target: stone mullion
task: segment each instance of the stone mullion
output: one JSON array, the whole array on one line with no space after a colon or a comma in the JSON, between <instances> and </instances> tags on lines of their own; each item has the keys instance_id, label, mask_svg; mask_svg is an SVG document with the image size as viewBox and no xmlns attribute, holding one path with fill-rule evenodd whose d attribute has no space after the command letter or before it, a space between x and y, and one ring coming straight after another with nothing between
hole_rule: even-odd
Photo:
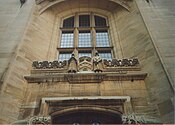
<instances>
[{"instance_id":1,"label":"stone mullion","mask_svg":"<svg viewBox=\"0 0 175 125\"><path fill-rule=\"evenodd\" d=\"M91 21L91 25L92 29L91 27L91 32L92 36L91 34L92 38L92 45L93 49L92 53L94 56L96 49L95 51L96 43L96 36L95 23L94 13L91 13L91 19L90 17Z\"/></svg>"},{"instance_id":2,"label":"stone mullion","mask_svg":"<svg viewBox=\"0 0 175 125\"><path fill-rule=\"evenodd\" d=\"M79 16L77 12L75 15L75 22L74 26L75 24L74 35L74 53L76 58L78 58L78 49L77 51L78 43L78 36L79 32L78 28L79 24L79 17L78 19Z\"/></svg>"},{"instance_id":3,"label":"stone mullion","mask_svg":"<svg viewBox=\"0 0 175 125\"><path fill-rule=\"evenodd\" d=\"M91 23L91 27L95 27L95 22L94 13L91 13L90 18Z\"/></svg>"},{"instance_id":4,"label":"stone mullion","mask_svg":"<svg viewBox=\"0 0 175 125\"><path fill-rule=\"evenodd\" d=\"M93 27L91 32L92 36L92 42L93 50L93 54L94 56L96 49L95 51L96 43L96 31L94 27Z\"/></svg>"}]
</instances>

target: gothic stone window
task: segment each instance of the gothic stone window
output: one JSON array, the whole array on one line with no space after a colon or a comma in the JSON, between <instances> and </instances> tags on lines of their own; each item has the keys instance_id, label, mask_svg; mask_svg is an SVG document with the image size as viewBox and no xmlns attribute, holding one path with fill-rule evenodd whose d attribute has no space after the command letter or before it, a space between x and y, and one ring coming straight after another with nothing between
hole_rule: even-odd
<instances>
[{"instance_id":1,"label":"gothic stone window","mask_svg":"<svg viewBox=\"0 0 175 125\"><path fill-rule=\"evenodd\" d=\"M112 46L110 42L109 35L108 30L109 32L109 27L107 24L107 18L91 13L81 14L75 14L75 16L72 16L63 20L63 24L61 28L61 37L60 44L58 49L59 53L59 60L67 60L70 58L71 54L74 50L77 50L78 52L78 57L86 56L91 57L93 56L96 51L98 51L101 58L110 60L111 58L112 60Z\"/></svg>"}]
</instances>

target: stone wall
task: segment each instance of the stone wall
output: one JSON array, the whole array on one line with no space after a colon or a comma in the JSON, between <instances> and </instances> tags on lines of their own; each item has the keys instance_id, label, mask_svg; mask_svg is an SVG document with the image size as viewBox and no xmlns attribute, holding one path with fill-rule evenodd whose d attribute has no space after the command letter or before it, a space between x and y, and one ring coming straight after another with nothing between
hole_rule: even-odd
<instances>
[{"instance_id":1,"label":"stone wall","mask_svg":"<svg viewBox=\"0 0 175 125\"><path fill-rule=\"evenodd\" d=\"M175 83L174 81L175 77L174 73L175 69L174 64L175 66L175 59L174 61L175 53L175 46L174 42L175 36L175 26L174 28L175 23L175 19L174 15L175 7L174 9L175 3L175 1L173 0L165 0L167 1L161 0L155 0L149 3L147 3L144 1L136 0L145 24L146 25L156 49L160 57L162 63L168 76L171 83L171 86L175 88Z\"/></svg>"},{"instance_id":2,"label":"stone wall","mask_svg":"<svg viewBox=\"0 0 175 125\"><path fill-rule=\"evenodd\" d=\"M42 84L34 83L30 83L28 86L25 97L26 97L26 101L21 109L20 119L24 119L29 117L31 115L36 115L38 114L40 102L42 98L51 97L71 97L92 96L130 96L132 99L133 110L134 110L136 114L145 114L147 109L148 111L150 107L147 101L148 97L147 92L144 81L140 80L141 81L133 81L135 82L127 81L105 81L101 83L91 83L75 84L71 84L66 82L52 83L40 83Z\"/></svg>"},{"instance_id":3,"label":"stone wall","mask_svg":"<svg viewBox=\"0 0 175 125\"><path fill-rule=\"evenodd\" d=\"M153 93L153 98L158 98L162 101L157 101L159 110L161 115L161 119L162 119L164 123L174 123L174 107L175 107L174 103L175 97L174 99L175 77L175 46L174 42L175 36L175 26L174 28L175 22L175 18L174 14L175 8L174 9L175 4L175 0L165 0L167 1L161 0L152 0L149 4L144 1L136 0L138 6L142 16L145 24L148 30L155 48L159 56L159 58L166 74L166 75L161 74L159 73L158 77L161 76L159 85L153 86L155 85L149 85L151 86L147 89ZM169 83L165 82L167 76ZM154 89L158 90L154 93L153 91ZM172 92L172 94L168 93Z\"/></svg>"},{"instance_id":4,"label":"stone wall","mask_svg":"<svg viewBox=\"0 0 175 125\"><path fill-rule=\"evenodd\" d=\"M173 118L174 118L171 112L173 112L173 108L172 104L171 99L174 95L169 81L156 50L153 44L153 42L146 28L136 4L137 3L133 3L131 10L131 12L128 12L120 10L118 11L122 11L116 14L114 18L115 18L118 30L122 51L123 57L131 58L136 57L138 57L141 62L142 68L142 70L148 72L149 75L145 81L146 82L146 86L150 95L150 100L152 104L156 106L155 108L158 108L160 113L161 117L162 122L167 123L173 123ZM165 114L167 114L170 113L169 119L165 119ZM154 115L157 113L151 111L152 115ZM163 103L165 108L161 110ZM164 113L162 115L161 112L162 112Z\"/></svg>"},{"instance_id":5,"label":"stone wall","mask_svg":"<svg viewBox=\"0 0 175 125\"><path fill-rule=\"evenodd\" d=\"M1 81L0 112L0 123L5 124L14 122L17 118L21 119L29 117L29 115L37 114L40 101L42 97L49 97L82 96L116 96L127 95L132 97L132 102L135 113L146 113L152 116L156 116L160 113L163 123L173 123L173 114L172 112L173 108L172 104L174 95L168 79L167 72L172 79L173 69L173 49L169 50L169 46L173 48L173 42L172 44L173 37L168 37L169 35L173 36L173 32L168 31L171 34L164 34L164 33L168 27L171 28L171 26L163 24L167 28L162 27L160 37L157 32L161 26L160 26L154 22L149 22L150 18L149 15L156 11L152 8L153 12L147 13L146 12L150 6L148 5L144 9L144 3L137 1L137 3L131 2L130 12L117 6L117 10L110 10L107 6L104 8L100 8L100 5L95 7L99 9L89 8L78 8L73 3L71 10L71 13L87 10L94 11L108 15L110 27L110 37L115 47L114 52L115 57L120 58L129 58L138 57L141 63L142 67L141 67L144 72L148 72L149 74L145 81L125 82L120 81L104 82L100 84L80 84L58 83L50 84L46 83L40 84L29 84L24 80L23 76L29 74L31 69L31 65L34 60L42 61L46 60L51 61L57 59L57 47L60 34L59 29L63 15L69 14L70 12L66 11L65 8L60 9L59 5L49 9L40 15L37 6L33 7L35 1L31 0L27 0L23 7L19 9L20 3L15 1L1 1L0 4L2 10L0 14L1 23L0 24L0 61L1 65L0 70ZM151 98L150 99L147 95L146 87L148 91ZM161 15L163 13L159 13L162 20L165 19ZM164 44L164 41L168 42L168 46ZM85 4L82 4L82 6L89 7ZM141 13L144 18L144 22L141 16ZM137 8L137 4L142 13ZM167 70L163 70L165 66ZM61 11L63 9L65 13Z\"/></svg>"},{"instance_id":6,"label":"stone wall","mask_svg":"<svg viewBox=\"0 0 175 125\"><path fill-rule=\"evenodd\" d=\"M11 62L14 58L16 53L15 53L17 48L18 48L19 43L20 43L26 28L31 12L33 6L34 0L27 1L20 9L20 5L21 7L20 1L12 0L10 1L1 1L0 4L0 87L2 84L3 80Z\"/></svg>"},{"instance_id":7,"label":"stone wall","mask_svg":"<svg viewBox=\"0 0 175 125\"><path fill-rule=\"evenodd\" d=\"M22 74L24 74L26 69L27 69L26 65L23 63L23 59L18 55L22 54L17 52L22 39L29 21L33 6L34 0L27 1L20 9L20 5L21 7L20 1L15 0L11 0L9 1L0 1L0 88L1 92L0 95L0 124L7 124L12 122L16 120L18 116L19 112L19 108L23 100L23 95L26 88L26 83L24 83Z\"/></svg>"},{"instance_id":8,"label":"stone wall","mask_svg":"<svg viewBox=\"0 0 175 125\"><path fill-rule=\"evenodd\" d=\"M48 52L52 34L52 30L54 21L54 17L53 14L48 14L53 12L49 11L40 16L38 16L37 9L38 8L32 8L33 4L34 6L34 2L30 1L29 3L24 4L24 8L20 8L23 9L18 13L13 22L10 27L5 35L4 40L3 38L4 45L0 46L4 49L0 49L3 51L8 51L9 55L11 55L8 59L9 62L5 62L3 66L3 68L8 67L8 69L3 80L3 84L1 89L0 118L0 123L3 124L12 123L18 119L19 111L19 109L24 102L25 98L24 97L27 86L27 83L23 76L30 73L31 65L34 60L48 60ZM32 11L32 16L30 12Z\"/></svg>"}]
</instances>

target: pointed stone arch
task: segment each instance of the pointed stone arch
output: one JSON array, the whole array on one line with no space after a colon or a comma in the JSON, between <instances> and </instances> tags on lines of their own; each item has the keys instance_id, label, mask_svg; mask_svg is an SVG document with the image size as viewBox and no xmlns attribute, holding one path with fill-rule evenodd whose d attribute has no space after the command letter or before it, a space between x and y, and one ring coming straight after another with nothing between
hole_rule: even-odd
<instances>
[{"instance_id":1,"label":"pointed stone arch","mask_svg":"<svg viewBox=\"0 0 175 125\"><path fill-rule=\"evenodd\" d=\"M44 12L50 8L59 4L68 3L66 2L70 2L73 0L36 0L36 5L37 3L40 7L39 8L39 12L40 14ZM128 11L129 11L129 9L128 0L106 0L106 2L108 2L113 5L117 5L123 8ZM87 2L83 2L88 4L88 2L92 2L93 1L94 3L94 0L87 0ZM102 6L104 5L100 5L100 4L97 6ZM110 9L110 7L109 7L105 9ZM100 2L98 0L96 1ZM81 6L76 6L79 7Z\"/></svg>"}]
</instances>

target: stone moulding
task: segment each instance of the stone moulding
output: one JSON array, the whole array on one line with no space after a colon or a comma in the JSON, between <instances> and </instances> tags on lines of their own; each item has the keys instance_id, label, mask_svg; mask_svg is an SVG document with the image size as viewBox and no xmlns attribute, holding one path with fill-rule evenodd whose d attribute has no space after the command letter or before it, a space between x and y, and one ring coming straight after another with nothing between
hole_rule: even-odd
<instances>
[{"instance_id":1,"label":"stone moulding","mask_svg":"<svg viewBox=\"0 0 175 125\"><path fill-rule=\"evenodd\" d=\"M42 98L41 104L42 104L40 111L42 112L39 113L42 114L43 112L42 111L46 110L48 111L46 112L48 113L44 112L45 114L49 114L52 116L54 116L56 114L58 114L71 111L80 110L98 110L105 111L109 110L113 112L118 112L119 114L123 114L124 111L123 110L122 105L124 105L124 103L129 103L131 99L131 97L129 96L81 96L77 97L50 97ZM47 109L44 109L44 107L47 107Z\"/></svg>"},{"instance_id":2,"label":"stone moulding","mask_svg":"<svg viewBox=\"0 0 175 125\"><path fill-rule=\"evenodd\" d=\"M144 80L146 78L147 74L148 73L141 73L143 72L135 73L134 72L125 74L125 73L110 72L108 73L75 73L77 74L71 73L62 73L54 74L56 73L46 74L36 74L28 76L24 76L28 83L50 83L61 82L78 83L101 83L103 81L129 81L140 80Z\"/></svg>"}]
</instances>

